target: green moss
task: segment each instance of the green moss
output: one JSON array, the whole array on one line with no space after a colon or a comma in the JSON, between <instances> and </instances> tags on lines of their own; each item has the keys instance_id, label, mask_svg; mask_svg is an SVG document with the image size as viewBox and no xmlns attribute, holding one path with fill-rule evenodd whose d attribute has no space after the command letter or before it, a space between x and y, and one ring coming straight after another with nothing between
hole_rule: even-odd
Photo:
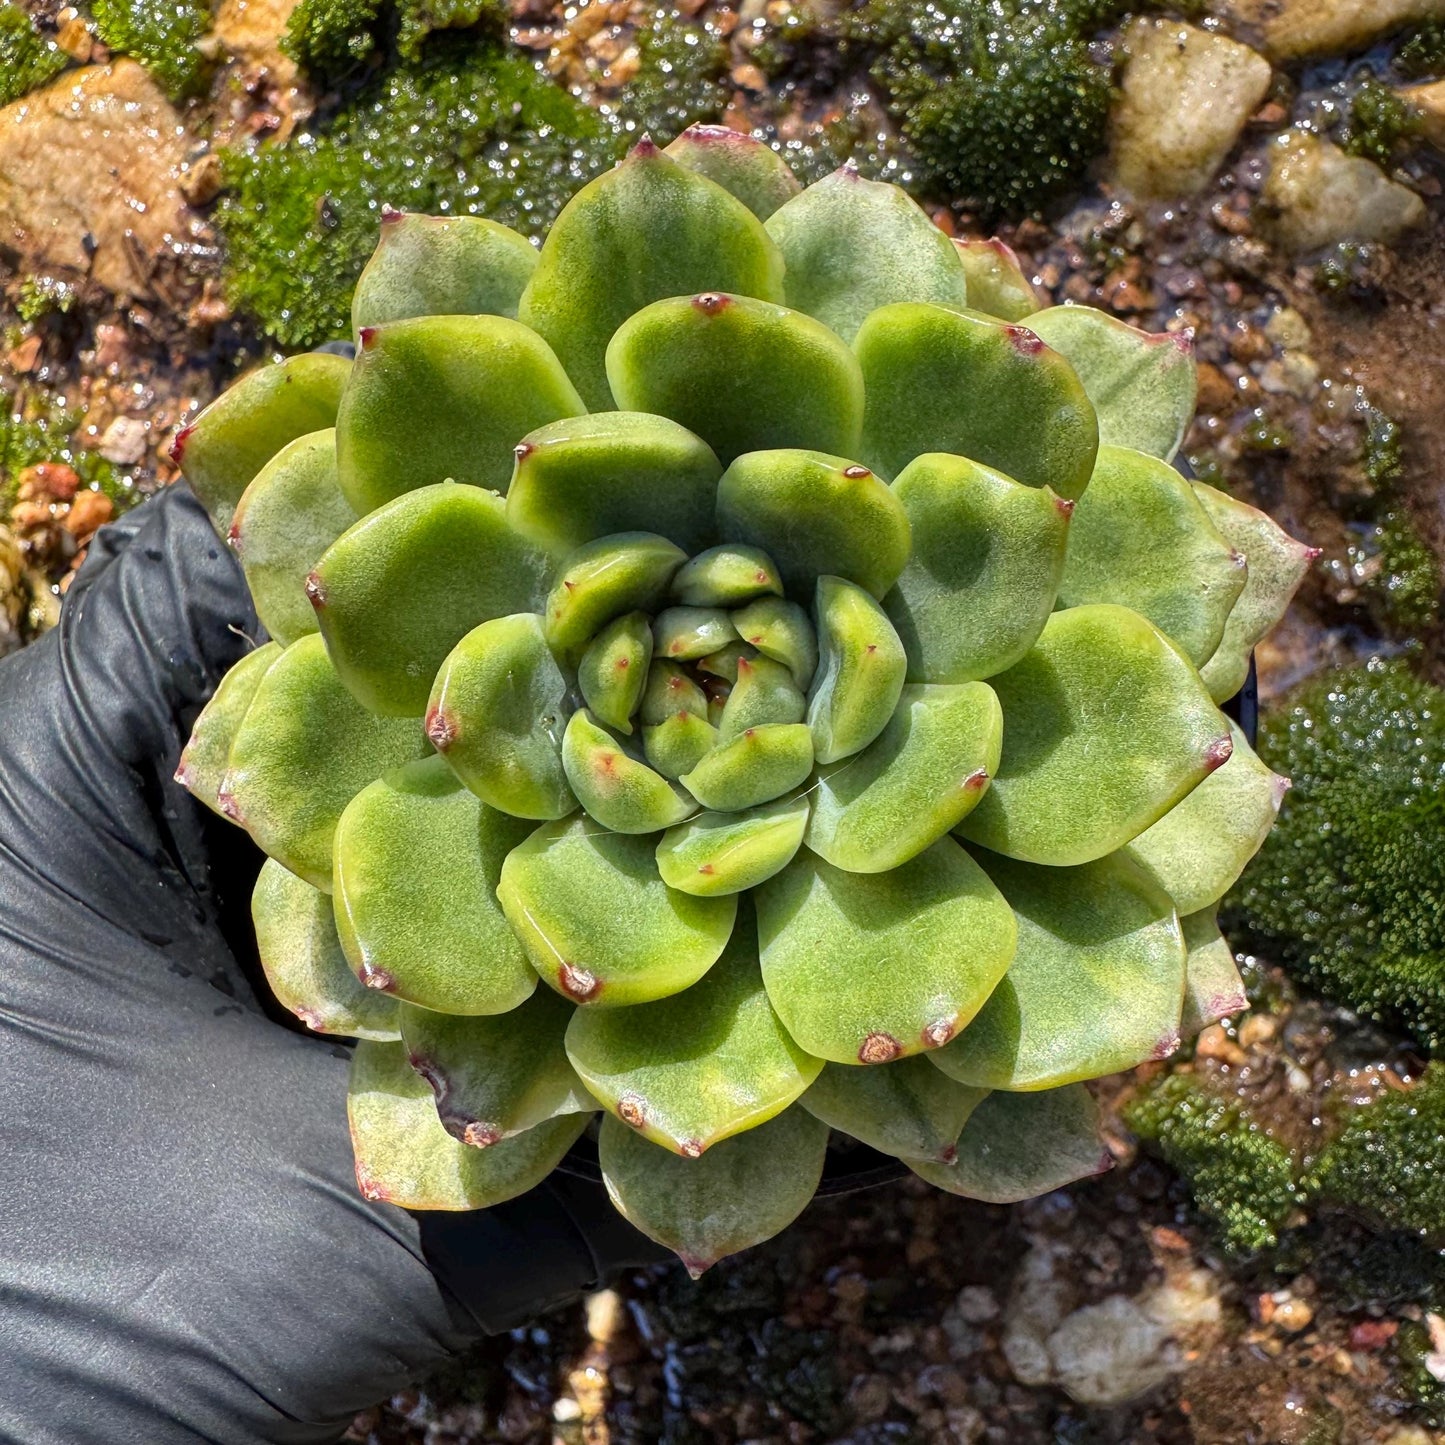
<instances>
[{"instance_id":1,"label":"green moss","mask_svg":"<svg viewBox=\"0 0 1445 1445\"><path fill-rule=\"evenodd\" d=\"M1445 1384L1437 1379L1427 1366L1427 1359L1434 1353L1428 1326L1418 1321L1407 1321L1402 1323L1395 1339L1398 1380L1406 1396L1420 1411L1425 1424L1434 1429L1445 1427Z\"/></svg>"},{"instance_id":2,"label":"green moss","mask_svg":"<svg viewBox=\"0 0 1445 1445\"><path fill-rule=\"evenodd\" d=\"M1441 583L1436 557L1419 533L1408 513L1401 508L1392 508L1386 512L1374 530L1381 566L1370 582L1370 590L1379 601L1384 621L1393 632L1405 635L1417 633L1433 624L1438 615Z\"/></svg>"},{"instance_id":3,"label":"green moss","mask_svg":"<svg viewBox=\"0 0 1445 1445\"><path fill-rule=\"evenodd\" d=\"M289 18L281 49L305 71L313 76L324 79L336 77L367 56L376 44L375 31L383 0L301 0Z\"/></svg>"},{"instance_id":4,"label":"green moss","mask_svg":"<svg viewBox=\"0 0 1445 1445\"><path fill-rule=\"evenodd\" d=\"M1364 411L1365 428L1362 449L1362 464L1367 478L1377 490L1389 488L1399 481L1403 474L1403 432L1399 424L1380 408L1366 404Z\"/></svg>"},{"instance_id":5,"label":"green moss","mask_svg":"<svg viewBox=\"0 0 1445 1445\"><path fill-rule=\"evenodd\" d=\"M85 485L106 493L120 512L137 500L129 474L92 451L75 445L71 437L83 420L83 413L43 394L33 394L20 404L13 394L0 393L0 517L13 505L18 475L24 468L43 462L62 462L73 468Z\"/></svg>"},{"instance_id":6,"label":"green moss","mask_svg":"<svg viewBox=\"0 0 1445 1445\"><path fill-rule=\"evenodd\" d=\"M1397 151L1420 132L1417 110L1389 87L1372 79L1365 82L1353 97L1342 146L1352 154L1369 159L1384 167L1388 167Z\"/></svg>"},{"instance_id":7,"label":"green moss","mask_svg":"<svg viewBox=\"0 0 1445 1445\"><path fill-rule=\"evenodd\" d=\"M113 50L129 55L144 65L173 100L198 94L203 87L209 63L194 43L211 28L210 6L202 0L94 0L92 8L99 38Z\"/></svg>"},{"instance_id":8,"label":"green moss","mask_svg":"<svg viewBox=\"0 0 1445 1445\"><path fill-rule=\"evenodd\" d=\"M422 63L398 69L372 82L319 133L305 133L285 147L229 152L224 159L229 190L216 215L228 246L227 277L231 301L283 347L300 349L349 332L350 290L375 244L381 204L419 211L485 215L538 236L578 185L612 161L619 144L602 118L548 81L533 63L489 41L437 36Z\"/></svg>"},{"instance_id":9,"label":"green moss","mask_svg":"<svg viewBox=\"0 0 1445 1445\"><path fill-rule=\"evenodd\" d=\"M1136 1096L1125 1109L1125 1122L1186 1180L1199 1210L1215 1224L1225 1249L1243 1255L1274 1246L1288 1214L1302 1202L1293 1155L1251 1121L1238 1102L1215 1094L1189 1074L1162 1076Z\"/></svg>"},{"instance_id":10,"label":"green moss","mask_svg":"<svg viewBox=\"0 0 1445 1445\"><path fill-rule=\"evenodd\" d=\"M410 61L421 57L423 42L435 31L462 29L485 25L498 36L503 35L511 13L500 0L402 0L398 7L400 23L398 45L401 54Z\"/></svg>"},{"instance_id":11,"label":"green moss","mask_svg":"<svg viewBox=\"0 0 1445 1445\"><path fill-rule=\"evenodd\" d=\"M67 58L53 42L40 34L27 11L8 0L0 4L0 105L8 104L46 83L67 66Z\"/></svg>"},{"instance_id":12,"label":"green moss","mask_svg":"<svg viewBox=\"0 0 1445 1445\"><path fill-rule=\"evenodd\" d=\"M43 275L27 274L21 279L15 304L17 314L24 323L31 324L50 314L64 314L72 308L76 299L75 286L57 278Z\"/></svg>"},{"instance_id":13,"label":"green moss","mask_svg":"<svg viewBox=\"0 0 1445 1445\"><path fill-rule=\"evenodd\" d=\"M1393 57L1393 66L1404 79L1420 80L1439 75L1445 68L1445 19L1428 20L1407 34Z\"/></svg>"},{"instance_id":14,"label":"green moss","mask_svg":"<svg viewBox=\"0 0 1445 1445\"><path fill-rule=\"evenodd\" d=\"M887 91L889 107L915 159L918 174L927 190L972 204L987 217L1034 210L1083 180L1089 163L1104 147L1110 92L1110 71L1091 54L1089 39L1121 9L1110 0L870 0L844 27L849 47L871 58L871 74Z\"/></svg>"},{"instance_id":15,"label":"green moss","mask_svg":"<svg viewBox=\"0 0 1445 1445\"><path fill-rule=\"evenodd\" d=\"M1402 661L1376 661L1314 680L1264 719L1259 751L1274 768L1294 779L1278 823L1226 904L1226 925L1238 943L1250 942L1343 1003L1373 1017L1406 1025L1432 1050L1445 1045L1445 693L1414 676Z\"/></svg>"},{"instance_id":16,"label":"green moss","mask_svg":"<svg viewBox=\"0 0 1445 1445\"><path fill-rule=\"evenodd\" d=\"M685 20L675 9L655 9L636 35L640 58L639 72L619 96L616 115L626 129L635 134L649 133L660 144L665 144L692 123L719 121L731 90L726 83L727 53L722 38L706 26Z\"/></svg>"}]
</instances>

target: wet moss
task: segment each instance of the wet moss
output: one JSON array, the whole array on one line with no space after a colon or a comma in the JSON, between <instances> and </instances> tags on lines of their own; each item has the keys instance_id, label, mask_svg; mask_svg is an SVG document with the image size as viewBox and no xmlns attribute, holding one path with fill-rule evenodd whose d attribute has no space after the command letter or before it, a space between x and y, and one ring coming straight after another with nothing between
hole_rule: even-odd
<instances>
[{"instance_id":1,"label":"wet moss","mask_svg":"<svg viewBox=\"0 0 1445 1445\"><path fill-rule=\"evenodd\" d=\"M1406 34L1393 56L1392 65L1402 77L1409 80L1421 80L1437 76L1445 71L1445 18L1427 21Z\"/></svg>"},{"instance_id":2,"label":"wet moss","mask_svg":"<svg viewBox=\"0 0 1445 1445\"><path fill-rule=\"evenodd\" d=\"M68 60L55 44L37 30L28 12L18 5L6 0L0 4L0 105L8 104L46 83L66 67Z\"/></svg>"},{"instance_id":3,"label":"wet moss","mask_svg":"<svg viewBox=\"0 0 1445 1445\"><path fill-rule=\"evenodd\" d=\"M1445 1046L1445 693L1417 677L1402 660L1375 660L1362 667L1336 672L1306 684L1286 706L1265 715L1259 749L1273 768L1294 778L1278 824L1226 903L1225 922L1235 940L1267 953L1326 994L1375 1019L1406 1026L1431 1050Z\"/></svg>"},{"instance_id":4,"label":"wet moss","mask_svg":"<svg viewBox=\"0 0 1445 1445\"><path fill-rule=\"evenodd\" d=\"M1402 508L1390 508L1373 530L1379 558L1379 570L1371 580L1370 590L1379 603L1384 623L1393 632L1407 637L1432 625L1438 617L1441 582L1436 557L1419 532L1409 514Z\"/></svg>"},{"instance_id":5,"label":"wet moss","mask_svg":"<svg viewBox=\"0 0 1445 1445\"><path fill-rule=\"evenodd\" d=\"M280 47L300 68L318 79L327 80L336 78L364 59L375 47L382 0L301 0L289 19Z\"/></svg>"},{"instance_id":6,"label":"wet moss","mask_svg":"<svg viewBox=\"0 0 1445 1445\"><path fill-rule=\"evenodd\" d=\"M1366 158L1388 168L1397 152L1419 134L1419 119L1416 109L1390 88L1372 79L1365 82L1352 98L1347 124L1342 139L1343 148L1352 154Z\"/></svg>"},{"instance_id":7,"label":"wet moss","mask_svg":"<svg viewBox=\"0 0 1445 1445\"><path fill-rule=\"evenodd\" d=\"M68 313L76 302L76 289L72 284L55 277L39 274L27 274L21 278L15 302L16 312L21 321L29 325L48 315Z\"/></svg>"},{"instance_id":8,"label":"wet moss","mask_svg":"<svg viewBox=\"0 0 1445 1445\"><path fill-rule=\"evenodd\" d=\"M1199 1211L1214 1224L1222 1244L1230 1253L1247 1254L1274 1247L1288 1215L1303 1201L1291 1152L1261 1130L1237 1101L1214 1093L1190 1074L1164 1075L1135 1096L1125 1109L1125 1123L1185 1179Z\"/></svg>"},{"instance_id":9,"label":"wet moss","mask_svg":"<svg viewBox=\"0 0 1445 1445\"><path fill-rule=\"evenodd\" d=\"M73 468L84 486L105 493L121 512L138 500L130 474L94 452L74 444L73 435L84 419L80 410L67 407L63 401L36 392L22 400L13 395L0 393L0 516L7 514L15 499L15 491L21 470L42 462L61 462Z\"/></svg>"},{"instance_id":10,"label":"wet moss","mask_svg":"<svg viewBox=\"0 0 1445 1445\"><path fill-rule=\"evenodd\" d=\"M196 0L94 0L92 8L99 38L113 50L132 57L146 67L171 98L177 100L198 94L204 87L209 63L194 43L211 28L210 5Z\"/></svg>"},{"instance_id":11,"label":"wet moss","mask_svg":"<svg viewBox=\"0 0 1445 1445\"><path fill-rule=\"evenodd\" d=\"M641 63L637 74L625 89L616 105L616 115L624 129L636 134L649 133L660 144L666 143L691 124L719 121L730 94L727 78L727 52L722 38L708 26L684 20L675 9L661 8L654 10L636 35Z\"/></svg>"},{"instance_id":12,"label":"wet moss","mask_svg":"<svg viewBox=\"0 0 1445 1445\"><path fill-rule=\"evenodd\" d=\"M1415 1321L1406 1321L1401 1325L1395 1340L1398 1380L1407 1398L1417 1407L1426 1425L1433 1429L1445 1427L1445 1383L1437 1379L1427 1363L1435 1351L1426 1324Z\"/></svg>"}]
</instances>

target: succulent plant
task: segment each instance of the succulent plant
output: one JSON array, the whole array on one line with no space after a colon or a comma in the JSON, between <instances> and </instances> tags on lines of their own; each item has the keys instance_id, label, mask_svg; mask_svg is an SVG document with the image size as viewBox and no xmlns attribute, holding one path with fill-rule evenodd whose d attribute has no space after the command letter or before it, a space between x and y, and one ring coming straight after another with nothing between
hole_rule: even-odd
<instances>
[{"instance_id":1,"label":"succulent plant","mask_svg":"<svg viewBox=\"0 0 1445 1445\"><path fill-rule=\"evenodd\" d=\"M1188 340L1147 334L1081 306L1043 309L1007 247L952 243L902 191L844 170L802 190L772 150L731 131L697 127L664 153L645 141L570 201L537 253L488 220L383 215L381 241L355 296L356 358L302 354L244 377L177 438L176 459L238 553L270 641L238 663L198 721L177 777L270 855L253 902L262 959L278 997L314 1029L357 1037L349 1112L362 1191L420 1210L486 1207L537 1184L591 1127L616 1207L696 1271L787 1226L816 1191L829 1149L882 1149L943 1190L999 1202L1041 1193L1106 1166L1085 1081L1170 1052L1182 1034L1238 1006L1239 980L1212 911L1269 829L1282 787L1219 710L1300 579L1308 554L1260 513L1171 469L1195 396Z\"/></svg>"}]
</instances>

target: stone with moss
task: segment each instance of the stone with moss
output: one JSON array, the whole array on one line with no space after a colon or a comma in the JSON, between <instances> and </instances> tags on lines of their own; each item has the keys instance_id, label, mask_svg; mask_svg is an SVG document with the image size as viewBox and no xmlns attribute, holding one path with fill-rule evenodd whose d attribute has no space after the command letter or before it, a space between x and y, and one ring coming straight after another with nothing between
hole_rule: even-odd
<instances>
[{"instance_id":1,"label":"stone with moss","mask_svg":"<svg viewBox=\"0 0 1445 1445\"><path fill-rule=\"evenodd\" d=\"M211 7L200 0L168 0L165 4L151 0L94 0L93 11L98 36L110 49L138 60L155 78L173 101L199 94L205 85L209 62L196 43L211 27Z\"/></svg>"},{"instance_id":2,"label":"stone with moss","mask_svg":"<svg viewBox=\"0 0 1445 1445\"><path fill-rule=\"evenodd\" d=\"M0 393L0 519L6 515L15 501L18 480L26 468L45 462L62 463L74 469L84 487L105 493L119 513L138 500L128 472L100 456L98 452L76 445L72 436L85 420L80 410L69 408L42 391L31 391L21 406L14 395Z\"/></svg>"},{"instance_id":3,"label":"stone with moss","mask_svg":"<svg viewBox=\"0 0 1445 1445\"><path fill-rule=\"evenodd\" d=\"M19 5L4 0L0 5L0 105L8 104L46 83L67 66L67 58L53 42L37 30L29 13Z\"/></svg>"},{"instance_id":4,"label":"stone with moss","mask_svg":"<svg viewBox=\"0 0 1445 1445\"><path fill-rule=\"evenodd\" d=\"M1308 683L1263 720L1259 751L1272 767L1294 779L1275 829L1226 904L1225 922L1234 938L1272 956L1331 997L1376 1019L1406 1026L1431 1050L1445 1045L1445 692L1418 677L1404 660L1375 660L1361 667L1330 673Z\"/></svg>"}]
</instances>

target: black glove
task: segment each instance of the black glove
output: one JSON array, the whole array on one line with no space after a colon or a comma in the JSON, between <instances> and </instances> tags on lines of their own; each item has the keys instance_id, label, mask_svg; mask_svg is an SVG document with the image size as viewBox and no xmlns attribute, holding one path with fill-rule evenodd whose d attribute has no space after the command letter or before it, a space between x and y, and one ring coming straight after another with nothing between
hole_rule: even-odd
<instances>
[{"instance_id":1,"label":"black glove","mask_svg":"<svg viewBox=\"0 0 1445 1445\"><path fill-rule=\"evenodd\" d=\"M355 1412L419 1376L482 1334L505 1329L659 1253L611 1211L600 1186L558 1175L524 1198L482 1213L417 1215L362 1199L355 1186L345 1116L346 1048L278 1024L251 955L248 897L261 858L241 832L212 818L171 780L181 747L203 702L259 629L240 573L190 492L177 487L98 534L52 634L0 665L0 1440L8 1442L297 1442L335 1439Z\"/></svg>"}]
</instances>

